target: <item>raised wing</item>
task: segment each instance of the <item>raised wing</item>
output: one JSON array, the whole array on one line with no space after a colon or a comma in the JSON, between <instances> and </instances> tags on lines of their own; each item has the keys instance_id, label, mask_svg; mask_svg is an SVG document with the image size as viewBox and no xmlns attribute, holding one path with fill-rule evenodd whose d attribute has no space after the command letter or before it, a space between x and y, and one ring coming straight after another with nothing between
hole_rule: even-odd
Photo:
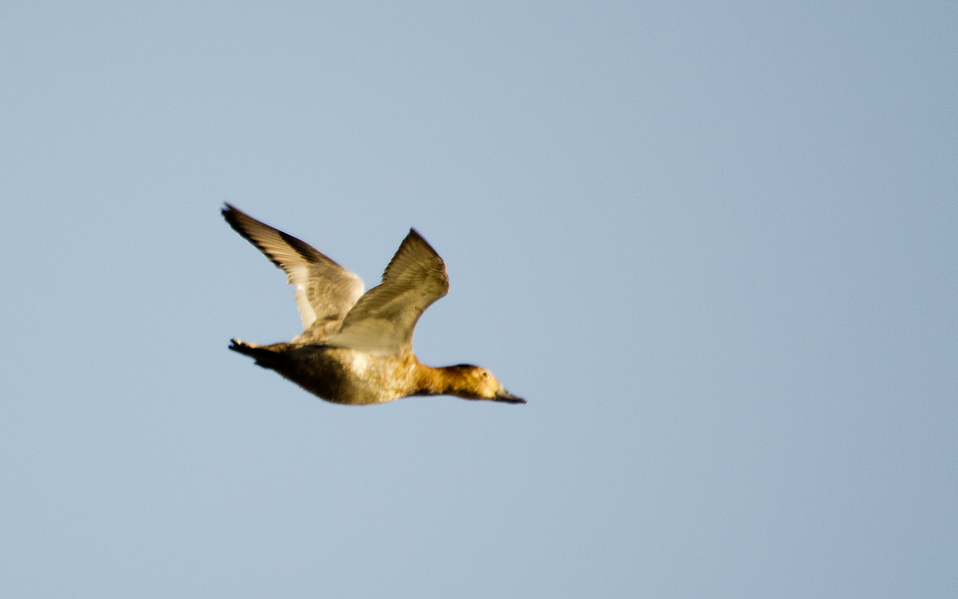
<instances>
[{"instance_id":1,"label":"raised wing","mask_svg":"<svg viewBox=\"0 0 958 599\"><path fill-rule=\"evenodd\" d=\"M442 259L413 228L409 233L386 268L381 283L364 294L347 314L340 331L329 338L326 344L364 351L379 355L401 358L411 353L413 332L419 318L426 308L448 292L449 285L445 265Z\"/></svg>"},{"instance_id":2,"label":"raised wing","mask_svg":"<svg viewBox=\"0 0 958 599\"><path fill-rule=\"evenodd\" d=\"M286 272L289 284L295 285L295 298L305 332L297 339L317 341L323 341L338 330L346 315L363 293L364 287L362 280L355 274L345 269L306 243L253 218L227 203L221 212L233 229L264 253L274 264Z\"/></svg>"}]
</instances>

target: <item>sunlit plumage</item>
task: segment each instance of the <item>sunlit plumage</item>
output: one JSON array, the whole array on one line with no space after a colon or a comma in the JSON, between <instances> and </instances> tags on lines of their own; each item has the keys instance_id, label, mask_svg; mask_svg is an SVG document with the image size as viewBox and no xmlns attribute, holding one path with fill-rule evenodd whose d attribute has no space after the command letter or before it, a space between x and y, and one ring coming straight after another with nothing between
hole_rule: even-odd
<instances>
[{"instance_id":1,"label":"sunlit plumage","mask_svg":"<svg viewBox=\"0 0 958 599\"><path fill-rule=\"evenodd\" d=\"M469 399L521 403L526 401L511 394L484 368L468 365L433 368L420 363L412 350L412 338L417 321L427 307L447 293L449 286L444 261L415 230L411 229L384 271L381 284L365 292L361 279L304 242L265 224L226 203L222 215L236 231L259 249L278 267L286 272L289 283L295 286L296 301L305 331L289 342L262 346L233 339L230 349L254 358L258 365L273 370L307 390L328 401L345 404L369 404L386 402L412 395L451 395Z\"/></svg>"}]
</instances>

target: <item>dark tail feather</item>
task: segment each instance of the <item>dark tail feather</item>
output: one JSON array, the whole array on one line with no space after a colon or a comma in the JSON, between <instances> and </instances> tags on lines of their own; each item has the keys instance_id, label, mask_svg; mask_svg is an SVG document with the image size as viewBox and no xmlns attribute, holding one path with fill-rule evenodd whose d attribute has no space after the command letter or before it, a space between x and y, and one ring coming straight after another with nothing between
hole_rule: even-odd
<instances>
[{"instance_id":1,"label":"dark tail feather","mask_svg":"<svg viewBox=\"0 0 958 599\"><path fill-rule=\"evenodd\" d=\"M234 338L231 342L229 349L250 357L254 359L256 364L262 367L274 370L277 363L277 353L267 347L263 347L253 346Z\"/></svg>"}]
</instances>

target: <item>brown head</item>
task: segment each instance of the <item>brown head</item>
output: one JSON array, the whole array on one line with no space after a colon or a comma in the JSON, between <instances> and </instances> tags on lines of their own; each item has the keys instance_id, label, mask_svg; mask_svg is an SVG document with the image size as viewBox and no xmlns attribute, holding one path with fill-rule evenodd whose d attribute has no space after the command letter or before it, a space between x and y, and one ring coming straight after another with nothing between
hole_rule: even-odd
<instances>
[{"instance_id":1,"label":"brown head","mask_svg":"<svg viewBox=\"0 0 958 599\"><path fill-rule=\"evenodd\" d=\"M480 400L488 400L509 403L526 403L526 400L513 395L506 390L488 370L474 365L462 364L441 369L448 384L445 393L467 399Z\"/></svg>"}]
</instances>

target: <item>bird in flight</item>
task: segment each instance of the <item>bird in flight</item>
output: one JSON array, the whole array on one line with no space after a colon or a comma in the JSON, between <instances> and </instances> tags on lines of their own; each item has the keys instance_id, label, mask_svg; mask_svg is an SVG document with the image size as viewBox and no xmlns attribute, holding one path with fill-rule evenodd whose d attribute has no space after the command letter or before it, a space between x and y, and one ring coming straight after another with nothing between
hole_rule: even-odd
<instances>
[{"instance_id":1,"label":"bird in flight","mask_svg":"<svg viewBox=\"0 0 958 599\"><path fill-rule=\"evenodd\" d=\"M253 358L257 365L274 371L308 391L330 402L357 405L384 403L408 396L450 395L473 400L487 400L509 403L527 403L523 399L508 392L487 369L466 364L435 368L420 363L412 349L413 332L419 318L427 307L447 293L449 286L445 263L430 245L412 228L385 269L380 284L366 292L361 279L306 243L255 219L227 203L221 213L234 230L264 253L271 262L287 274L288 283L295 286L295 299L303 324L303 332L288 342L260 345L233 339L229 349Z\"/></svg>"}]
</instances>

